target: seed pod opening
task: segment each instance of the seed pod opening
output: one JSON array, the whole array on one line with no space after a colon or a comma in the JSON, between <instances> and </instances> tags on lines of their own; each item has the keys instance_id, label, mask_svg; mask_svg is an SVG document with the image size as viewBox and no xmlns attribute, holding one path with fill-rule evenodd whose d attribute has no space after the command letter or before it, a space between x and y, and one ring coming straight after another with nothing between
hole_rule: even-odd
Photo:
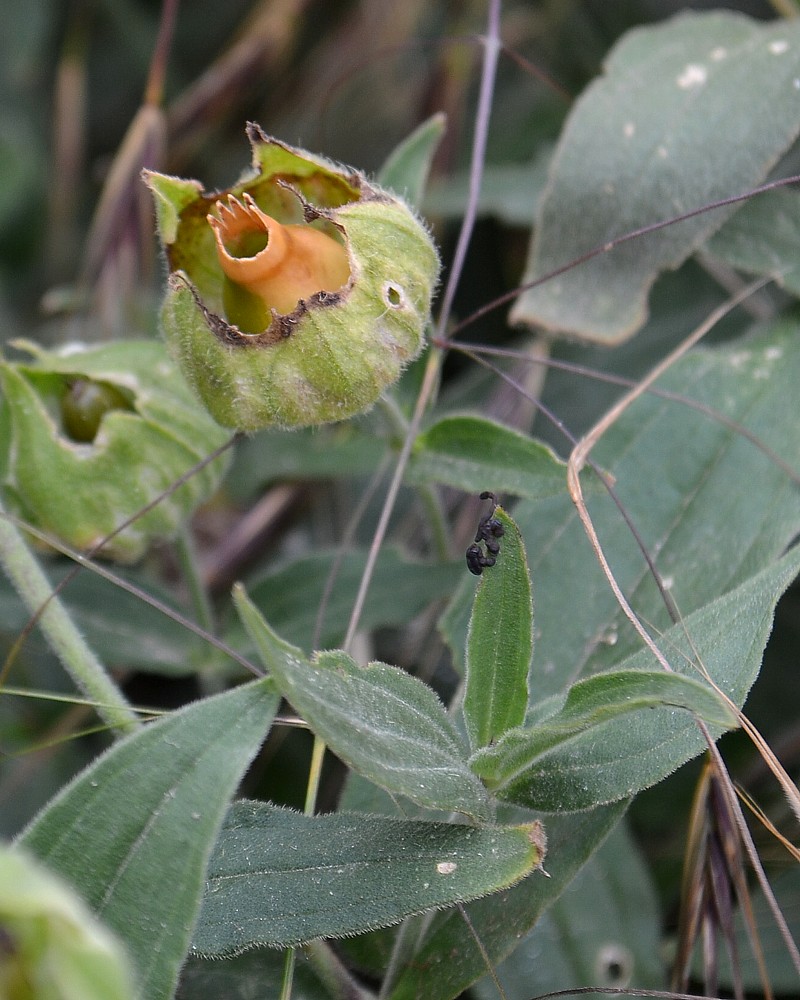
<instances>
[{"instance_id":1,"label":"seed pod opening","mask_svg":"<svg viewBox=\"0 0 800 1000\"><path fill-rule=\"evenodd\" d=\"M159 231L170 272L162 319L166 341L188 380L216 420L223 425L250 432L268 426L300 427L341 420L368 409L422 348L439 267L438 254L424 226L402 200L370 183L364 176L267 137L253 124L247 130L253 149L253 170L227 191L205 194L198 183L146 171L145 178L155 197Z\"/></svg>"},{"instance_id":2,"label":"seed pod opening","mask_svg":"<svg viewBox=\"0 0 800 1000\"><path fill-rule=\"evenodd\" d=\"M115 411L134 412L134 406L130 398L119 387L81 377L66 380L61 400L61 416L64 433L73 441L87 443L93 442L100 430L105 416Z\"/></svg>"},{"instance_id":3,"label":"seed pod opening","mask_svg":"<svg viewBox=\"0 0 800 1000\"><path fill-rule=\"evenodd\" d=\"M14 513L76 549L90 549L130 517L133 521L102 550L104 556L131 563L141 557L153 541L173 537L196 507L216 491L227 465L226 457L215 459L139 518L137 513L169 488L230 436L198 404L161 342L129 340L91 347L73 344L54 352L21 340L12 344L33 357L13 362L0 357L0 484L5 502Z\"/></svg>"}]
</instances>

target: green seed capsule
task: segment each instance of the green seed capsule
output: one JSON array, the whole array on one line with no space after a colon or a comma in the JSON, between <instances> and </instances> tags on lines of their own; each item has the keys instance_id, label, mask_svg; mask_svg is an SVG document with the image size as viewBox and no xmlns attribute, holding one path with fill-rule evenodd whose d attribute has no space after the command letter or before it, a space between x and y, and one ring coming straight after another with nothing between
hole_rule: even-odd
<instances>
[{"instance_id":1,"label":"green seed capsule","mask_svg":"<svg viewBox=\"0 0 800 1000\"><path fill-rule=\"evenodd\" d=\"M79 378L69 384L61 400L61 411L64 429L70 438L77 442L91 443L95 440L105 414L117 410L132 411L132 406L120 390L110 385Z\"/></svg>"},{"instance_id":2,"label":"green seed capsule","mask_svg":"<svg viewBox=\"0 0 800 1000\"><path fill-rule=\"evenodd\" d=\"M129 340L92 347L74 345L59 353L20 341L14 345L33 354L33 360L13 363L0 358L0 478L4 499L11 511L76 549L89 549L129 518L133 522L102 551L104 555L129 562L140 558L153 540L173 537L196 507L214 492L226 468L225 458L213 461L141 517L135 515L226 440L228 435L200 406L161 342Z\"/></svg>"},{"instance_id":3,"label":"green seed capsule","mask_svg":"<svg viewBox=\"0 0 800 1000\"><path fill-rule=\"evenodd\" d=\"M425 228L401 199L372 185L362 174L337 168L329 162L268 138L252 124L248 130L253 149L254 171L223 194L205 194L198 183L149 172L144 175L156 200L159 232L171 273L161 318L167 343L188 381L216 420L222 425L250 432L268 426L300 427L338 421L367 410L421 350L439 270L438 254Z\"/></svg>"},{"instance_id":4,"label":"green seed capsule","mask_svg":"<svg viewBox=\"0 0 800 1000\"><path fill-rule=\"evenodd\" d=\"M122 945L94 916L72 888L49 871L33 856L17 847L0 844L0 996L7 1000L79 997L83 1000L132 1000L136 993L131 969Z\"/></svg>"}]
</instances>

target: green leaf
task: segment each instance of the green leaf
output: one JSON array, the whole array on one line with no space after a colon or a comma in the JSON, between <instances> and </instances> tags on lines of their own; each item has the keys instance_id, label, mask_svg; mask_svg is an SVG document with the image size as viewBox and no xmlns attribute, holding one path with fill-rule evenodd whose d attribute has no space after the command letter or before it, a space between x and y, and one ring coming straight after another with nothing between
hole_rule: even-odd
<instances>
[{"instance_id":1,"label":"green leaf","mask_svg":"<svg viewBox=\"0 0 800 1000\"><path fill-rule=\"evenodd\" d=\"M537 891L532 893L530 883L524 882L498 895L477 901L466 907L472 927L491 963L495 965L519 946L521 937L530 931L542 915L563 892L581 868L617 824L627 805L621 802L576 815L553 817L547 821L548 849L546 868L549 878L535 884ZM473 933L457 910L435 914L422 936L421 944L399 971L398 978L388 995L393 1000L452 1000L487 973L485 958L476 946Z\"/></svg>"},{"instance_id":2,"label":"green leaf","mask_svg":"<svg viewBox=\"0 0 800 1000\"><path fill-rule=\"evenodd\" d=\"M637 988L662 989L667 986L662 955L662 941L659 931L662 921L659 904L647 867L624 823L620 823L577 875L566 891L543 914L525 940L496 970L508 997L533 997L547 992L588 986L619 988L635 983ZM497 1000L497 989L488 976L471 990L477 1000Z\"/></svg>"},{"instance_id":3,"label":"green leaf","mask_svg":"<svg viewBox=\"0 0 800 1000\"><path fill-rule=\"evenodd\" d=\"M474 827L457 824L404 821L368 815L341 813L311 817L259 802L238 802L230 812L209 865L208 886L193 949L204 956L224 956L257 946L284 947L303 943L318 937L340 937L395 923L409 915L483 896L515 883L542 865L545 837L538 821L510 827Z\"/></svg>"},{"instance_id":4,"label":"green leaf","mask_svg":"<svg viewBox=\"0 0 800 1000\"><path fill-rule=\"evenodd\" d=\"M431 808L460 812L477 819L489 819L488 794L468 768L466 747L432 688L398 668L376 663L361 667L342 651L319 654L313 663L307 661L300 650L283 641L272 631L241 588L234 589L234 602L263 662L283 694L316 733L346 764L383 788Z\"/></svg>"},{"instance_id":5,"label":"green leaf","mask_svg":"<svg viewBox=\"0 0 800 1000\"><path fill-rule=\"evenodd\" d=\"M348 552L342 559L340 552L316 552L281 567L261 578L249 588L251 600L259 607L267 609L272 626L287 641L304 648L309 648L316 628L316 619L325 594L329 573L336 568L335 585L327 596L318 645L322 648L334 648L343 642L350 613L357 595L367 557L365 549ZM447 564L424 563L404 558L396 548L386 547L379 554L361 618L361 627L366 630L406 624L433 602L451 593L457 582L465 573L463 559Z\"/></svg>"},{"instance_id":6,"label":"green leaf","mask_svg":"<svg viewBox=\"0 0 800 1000\"><path fill-rule=\"evenodd\" d=\"M505 529L496 565L484 571L476 592L467 641L467 671L463 708L467 731L472 749L486 746L523 721L528 701L528 678L532 649L533 614L530 578L523 544L517 525L501 508L496 507L493 515Z\"/></svg>"},{"instance_id":7,"label":"green leaf","mask_svg":"<svg viewBox=\"0 0 800 1000\"><path fill-rule=\"evenodd\" d=\"M554 156L548 184L540 204L524 283L533 281L619 236L715 200L742 193L761 182L800 132L795 81L800 75L800 23L783 20L767 25L733 13L684 14L660 25L629 31L612 51L603 77L591 85L575 104ZM521 295L511 320L610 344L632 335L646 319L648 290L660 272L677 267L736 210L733 205L631 241ZM723 127L709 133L712 122L725 122Z\"/></svg>"},{"instance_id":8,"label":"green leaf","mask_svg":"<svg viewBox=\"0 0 800 1000\"><path fill-rule=\"evenodd\" d=\"M207 647L188 635L183 625L171 619L133 594L112 585L102 577L86 569L68 584L62 598L78 626L102 661L110 667L118 666L128 670L147 670L170 676L184 676L196 671L200 656L206 655ZM185 615L185 610L176 606L176 593L159 587L142 572L116 568L115 573L172 609ZM201 650L199 657L191 655ZM61 575L52 574L57 580Z\"/></svg>"},{"instance_id":9,"label":"green leaf","mask_svg":"<svg viewBox=\"0 0 800 1000\"><path fill-rule=\"evenodd\" d=\"M438 113L433 115L414 130L390 155L379 172L378 179L380 184L406 198L411 205L420 206L434 156L446 128L446 118L444 114Z\"/></svg>"},{"instance_id":10,"label":"green leaf","mask_svg":"<svg viewBox=\"0 0 800 1000\"><path fill-rule=\"evenodd\" d=\"M626 660L622 670L583 680L572 688L561 715L527 731L519 729L510 733L495 747L480 751L473 762L475 770L506 799L527 807L553 811L577 810L631 795L657 782L702 750L706 742L692 717L669 708L646 707L662 704L690 709L709 721L713 736L734 723L713 689L687 676L652 673L657 661L647 649ZM800 569L800 545L774 566L679 622L662 637L659 646L676 671L689 673L698 660L739 707L758 673L777 600Z\"/></svg>"},{"instance_id":11,"label":"green leaf","mask_svg":"<svg viewBox=\"0 0 800 1000\"><path fill-rule=\"evenodd\" d=\"M152 540L174 536L191 512L217 489L228 460L223 456L191 474L179 488L168 494L175 482L226 440L226 433L203 411L159 341L130 340L52 353L33 343L18 340L14 345L35 356L33 361L22 363L1 362L0 451L4 494L12 511L75 548L86 550L130 518L130 523L104 547L104 555L132 563L140 558ZM82 379L108 386L129 398L129 407L113 408L103 416L100 431L92 442L74 442L63 432L61 411L64 393L72 383ZM150 503L160 496L157 506Z\"/></svg>"},{"instance_id":12,"label":"green leaf","mask_svg":"<svg viewBox=\"0 0 800 1000\"><path fill-rule=\"evenodd\" d=\"M536 726L513 729L494 745L478 752L473 759L473 768L491 788L509 792L508 797L515 801L523 801L513 789L531 788L524 796L526 806L548 808L537 796L546 783L550 767L546 758L553 750L561 749L579 736L585 736L577 750L572 745L563 755L573 761L576 772L595 767L596 750L600 737L605 747L613 740L616 753L627 762L622 766L627 773L632 752L626 747L625 733L636 727L636 720L629 719L630 714L648 710L645 726L649 725L653 709L669 705L691 712L716 729L736 728L736 716L720 695L704 682L656 668L650 670L634 668L611 671L578 681L570 690L562 709ZM619 789L610 799L629 795L645 786ZM599 786L591 789L592 796L601 794ZM565 767L565 759L559 758L558 766ZM612 730L608 723L620 722ZM559 808L569 810L569 806L562 803ZM636 659L645 661L646 655L642 654ZM607 771L615 770L612 763Z\"/></svg>"},{"instance_id":13,"label":"green leaf","mask_svg":"<svg viewBox=\"0 0 800 1000\"><path fill-rule=\"evenodd\" d=\"M776 276L776 283L800 297L800 266L797 255L797 248L800 243L800 194L795 190L783 189L768 192L751 200L711 239L708 248L709 253L730 266L751 274Z\"/></svg>"},{"instance_id":14,"label":"green leaf","mask_svg":"<svg viewBox=\"0 0 800 1000\"><path fill-rule=\"evenodd\" d=\"M415 441L407 479L416 483L438 482L470 492L480 492L489 486L497 492L504 491L527 497L543 497L566 493L565 466L546 445L492 421L469 415L444 417L420 434Z\"/></svg>"},{"instance_id":15,"label":"green leaf","mask_svg":"<svg viewBox=\"0 0 800 1000\"><path fill-rule=\"evenodd\" d=\"M649 396L639 399L605 435L593 456L614 476L617 493L657 565L678 608L685 616L743 583L774 562L800 532L800 491L785 469L734 428L675 400ZM618 666L642 644L618 607L568 497L518 505L513 512L524 538L537 596L537 639L530 686L540 700L561 693L579 677ZM796 315L755 329L751 335L723 348L697 350L677 364L658 386L744 424L747 430L792 468L800 470L800 427L794 402L800 378L800 324ZM669 629L671 620L639 550L611 499L598 495L588 500L590 513L619 584L639 616L657 631ZM462 614L466 624L471 595L464 594Z\"/></svg>"},{"instance_id":16,"label":"green leaf","mask_svg":"<svg viewBox=\"0 0 800 1000\"><path fill-rule=\"evenodd\" d=\"M277 709L278 699L271 681L261 680L192 704L115 745L71 783L43 811L21 836L21 843L79 890L92 910L124 940L138 976L139 996L151 1000L171 997L188 948L199 907L207 862L230 800L243 773L258 748Z\"/></svg>"},{"instance_id":17,"label":"green leaf","mask_svg":"<svg viewBox=\"0 0 800 1000\"><path fill-rule=\"evenodd\" d=\"M535 204L546 182L547 166L552 155L552 145L544 140L537 149L535 159L529 163L487 163L484 170L478 204L478 216L493 216L508 225L523 228L530 225L531 205ZM459 220L463 218L470 196L470 177L468 169L462 169L446 176L433 179L425 194L424 207L427 214L434 217Z\"/></svg>"}]
</instances>

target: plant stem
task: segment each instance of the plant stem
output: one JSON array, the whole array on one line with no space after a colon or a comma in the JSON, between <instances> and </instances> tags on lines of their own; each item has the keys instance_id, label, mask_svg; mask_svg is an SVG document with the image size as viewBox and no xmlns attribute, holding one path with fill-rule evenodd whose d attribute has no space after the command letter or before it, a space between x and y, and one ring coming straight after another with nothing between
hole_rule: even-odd
<instances>
[{"instance_id":1,"label":"plant stem","mask_svg":"<svg viewBox=\"0 0 800 1000\"><path fill-rule=\"evenodd\" d=\"M315 813L317 796L321 778L322 764L327 744L315 734L312 752L312 757L309 772L304 810L306 815L311 816Z\"/></svg>"},{"instance_id":2,"label":"plant stem","mask_svg":"<svg viewBox=\"0 0 800 1000\"><path fill-rule=\"evenodd\" d=\"M498 59L501 48L500 31L501 0L490 0L488 12L480 86L471 158L469 196L445 290L433 343L446 344L450 316L457 286L459 282L476 218L488 137L488 132ZM356 632L379 552L385 536L416 436L419 431L424 413L437 388L443 353L434 348L429 355L414 410L380 516L349 622L344 647L348 649Z\"/></svg>"},{"instance_id":3,"label":"plant stem","mask_svg":"<svg viewBox=\"0 0 800 1000\"><path fill-rule=\"evenodd\" d=\"M352 977L347 969L327 943L319 938L304 945L304 951L318 977L322 980L330 995L337 1000L374 1000L374 994L360 986Z\"/></svg>"},{"instance_id":4,"label":"plant stem","mask_svg":"<svg viewBox=\"0 0 800 1000\"><path fill-rule=\"evenodd\" d=\"M446 516L440 496L435 487L431 485L426 485L418 488L418 493L425 510L425 519L434 547L436 554L440 560L445 561L452 557L450 541Z\"/></svg>"},{"instance_id":5,"label":"plant stem","mask_svg":"<svg viewBox=\"0 0 800 1000\"><path fill-rule=\"evenodd\" d=\"M403 440L406 435L408 427L408 421L402 411L396 400L390 394L383 394L379 399L377 405L383 412L394 434L399 440Z\"/></svg>"},{"instance_id":6,"label":"plant stem","mask_svg":"<svg viewBox=\"0 0 800 1000\"><path fill-rule=\"evenodd\" d=\"M482 182L498 59L501 48L500 26L501 0L489 0L480 85L470 165L469 196L446 286L433 342L446 346L452 308L475 223ZM435 348L430 353L416 405L377 527L357 597L352 611L345 643L345 648L355 635L365 597L412 448L426 408L438 384L443 352ZM396 981L408 946L409 924L404 923L399 930L379 996L388 996Z\"/></svg>"},{"instance_id":7,"label":"plant stem","mask_svg":"<svg viewBox=\"0 0 800 1000\"><path fill-rule=\"evenodd\" d=\"M139 725L138 717L110 676L80 634L62 603L53 594L53 588L17 529L5 515L4 509L0 504L0 560L6 573L29 612L34 616L46 604L38 623L50 646L78 687L91 700L103 720L121 735L134 731Z\"/></svg>"},{"instance_id":8,"label":"plant stem","mask_svg":"<svg viewBox=\"0 0 800 1000\"><path fill-rule=\"evenodd\" d=\"M296 949L292 947L285 949L284 956L284 966L280 997L279 1000L291 1000L296 959Z\"/></svg>"},{"instance_id":9,"label":"plant stem","mask_svg":"<svg viewBox=\"0 0 800 1000\"><path fill-rule=\"evenodd\" d=\"M309 772L304 809L305 814L310 816L314 814L321 775L323 759L327 745L315 733ZM296 959L296 949L288 948L285 953L284 973L280 1000L290 1000L292 991L294 971Z\"/></svg>"},{"instance_id":10,"label":"plant stem","mask_svg":"<svg viewBox=\"0 0 800 1000\"><path fill-rule=\"evenodd\" d=\"M188 526L184 526L178 535L176 542L177 553L184 579L188 589L191 602L198 624L210 633L214 633L214 620L212 607L198 567L194 542Z\"/></svg>"}]
</instances>

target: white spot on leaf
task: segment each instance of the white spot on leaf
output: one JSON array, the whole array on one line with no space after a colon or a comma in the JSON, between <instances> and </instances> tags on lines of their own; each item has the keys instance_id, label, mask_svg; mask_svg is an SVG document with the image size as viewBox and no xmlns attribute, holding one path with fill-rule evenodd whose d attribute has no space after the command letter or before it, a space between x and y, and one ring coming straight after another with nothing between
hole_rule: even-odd
<instances>
[{"instance_id":1,"label":"white spot on leaf","mask_svg":"<svg viewBox=\"0 0 800 1000\"><path fill-rule=\"evenodd\" d=\"M600 640L604 645L613 646L618 642L618 633L616 629L612 627L603 633Z\"/></svg>"},{"instance_id":2,"label":"white spot on leaf","mask_svg":"<svg viewBox=\"0 0 800 1000\"><path fill-rule=\"evenodd\" d=\"M436 868L437 872L443 875L452 874L457 868L457 863L442 861L437 863Z\"/></svg>"},{"instance_id":3,"label":"white spot on leaf","mask_svg":"<svg viewBox=\"0 0 800 1000\"><path fill-rule=\"evenodd\" d=\"M746 350L735 352L729 356L729 363L732 368L739 369L749 362L751 358L751 352Z\"/></svg>"},{"instance_id":4,"label":"white spot on leaf","mask_svg":"<svg viewBox=\"0 0 800 1000\"><path fill-rule=\"evenodd\" d=\"M710 54L710 58L714 61L720 61L727 56L727 50L723 47L720 46L713 49Z\"/></svg>"},{"instance_id":5,"label":"white spot on leaf","mask_svg":"<svg viewBox=\"0 0 800 1000\"><path fill-rule=\"evenodd\" d=\"M708 74L706 69L702 65L694 64L688 64L677 80L678 86L682 89L691 89L703 85L707 80Z\"/></svg>"},{"instance_id":6,"label":"white spot on leaf","mask_svg":"<svg viewBox=\"0 0 800 1000\"><path fill-rule=\"evenodd\" d=\"M769 50L772 54L777 55L783 54L789 50L789 42L785 40L778 40L772 41L769 45Z\"/></svg>"},{"instance_id":7,"label":"white spot on leaf","mask_svg":"<svg viewBox=\"0 0 800 1000\"><path fill-rule=\"evenodd\" d=\"M636 129L634 122L626 122L623 127L623 134L625 138L631 138L634 136Z\"/></svg>"}]
</instances>

